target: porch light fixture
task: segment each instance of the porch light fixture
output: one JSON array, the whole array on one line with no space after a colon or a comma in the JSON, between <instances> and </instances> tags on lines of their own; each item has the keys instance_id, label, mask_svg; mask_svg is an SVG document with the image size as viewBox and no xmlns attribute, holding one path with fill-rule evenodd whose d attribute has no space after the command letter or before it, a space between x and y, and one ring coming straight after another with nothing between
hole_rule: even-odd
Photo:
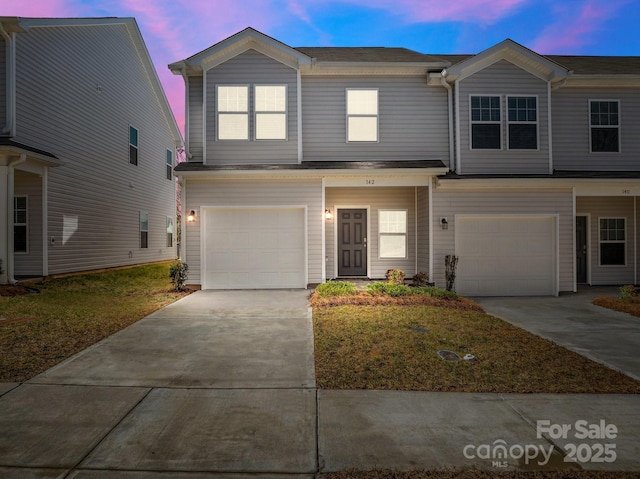
<instances>
[{"instance_id":1,"label":"porch light fixture","mask_svg":"<svg viewBox=\"0 0 640 479\"><path fill-rule=\"evenodd\" d=\"M333 215L330 209L325 209L324 215L326 220L331 220L333 217Z\"/></svg>"},{"instance_id":2,"label":"porch light fixture","mask_svg":"<svg viewBox=\"0 0 640 479\"><path fill-rule=\"evenodd\" d=\"M440 221L442 230L447 230L448 228L448 221L446 217L442 217Z\"/></svg>"},{"instance_id":3,"label":"porch light fixture","mask_svg":"<svg viewBox=\"0 0 640 479\"><path fill-rule=\"evenodd\" d=\"M187 216L187 221L190 222L194 222L195 220L196 213L195 210L192 209Z\"/></svg>"}]
</instances>

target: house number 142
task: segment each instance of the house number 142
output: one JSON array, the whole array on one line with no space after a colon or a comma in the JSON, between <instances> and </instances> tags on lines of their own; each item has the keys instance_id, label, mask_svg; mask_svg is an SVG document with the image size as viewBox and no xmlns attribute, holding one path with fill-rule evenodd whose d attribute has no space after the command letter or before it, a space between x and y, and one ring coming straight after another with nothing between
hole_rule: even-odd
<instances>
[{"instance_id":1,"label":"house number 142","mask_svg":"<svg viewBox=\"0 0 640 479\"><path fill-rule=\"evenodd\" d=\"M368 185L373 185L375 184L375 180L373 179L367 179L365 181L367 186Z\"/></svg>"}]
</instances>

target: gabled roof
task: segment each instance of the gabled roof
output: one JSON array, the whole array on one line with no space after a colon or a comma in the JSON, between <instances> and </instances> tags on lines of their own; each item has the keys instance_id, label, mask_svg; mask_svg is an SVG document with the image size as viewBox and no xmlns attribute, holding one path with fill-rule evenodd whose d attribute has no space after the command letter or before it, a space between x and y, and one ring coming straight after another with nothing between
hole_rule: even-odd
<instances>
[{"instance_id":1,"label":"gabled roof","mask_svg":"<svg viewBox=\"0 0 640 479\"><path fill-rule=\"evenodd\" d=\"M545 81L559 81L567 78L571 71L552 60L537 53L509 39L507 39L483 51L461 61L444 70L443 74L449 82L458 81L468 77L501 60L506 60L512 63L535 76Z\"/></svg>"},{"instance_id":2,"label":"gabled roof","mask_svg":"<svg viewBox=\"0 0 640 479\"><path fill-rule=\"evenodd\" d=\"M28 32L30 28L49 27L67 27L101 25L123 25L127 28L130 38L144 68L148 76L151 85L158 99L159 104L164 114L165 119L173 135L177 147L183 144L183 139L168 101L138 26L135 18L129 17L77 18L29 18L15 17L23 31ZM6 17L2 17L3 23Z\"/></svg>"}]
</instances>

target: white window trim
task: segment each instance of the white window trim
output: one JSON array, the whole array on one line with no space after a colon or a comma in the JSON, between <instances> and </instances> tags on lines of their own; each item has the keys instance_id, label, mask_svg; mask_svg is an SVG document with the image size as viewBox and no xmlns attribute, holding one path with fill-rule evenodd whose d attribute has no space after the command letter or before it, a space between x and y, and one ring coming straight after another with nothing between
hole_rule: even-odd
<instances>
[{"instance_id":1,"label":"white window trim","mask_svg":"<svg viewBox=\"0 0 640 479\"><path fill-rule=\"evenodd\" d=\"M469 150L474 151L500 151L504 150L504 130L503 121L504 113L503 98L501 94L492 94L469 94L468 102L469 134ZM484 121L480 120L476 121L472 120L472 97L495 97L499 98L500 104L500 121ZM499 125L500 135L500 148L491 149L487 148L473 148L473 125L477 124L495 124Z\"/></svg>"},{"instance_id":2,"label":"white window trim","mask_svg":"<svg viewBox=\"0 0 640 479\"><path fill-rule=\"evenodd\" d=\"M383 208L378 210L378 260L397 260L408 259L409 255L408 246L409 224L409 213L408 209L396 208ZM386 211L393 212L401 211L405 212L405 233L385 233L381 231L381 213ZM405 257L382 256L381 249L381 238L384 236L403 236L405 240Z\"/></svg>"},{"instance_id":3,"label":"white window trim","mask_svg":"<svg viewBox=\"0 0 640 479\"><path fill-rule=\"evenodd\" d=\"M138 241L139 249L149 249L149 213L144 211L140 211L139 214L139 230ZM147 246L145 247L142 246L142 237L141 233L143 233L144 232L148 233L147 234ZM146 219L147 227L145 231L142 226L142 219L143 215L146 215Z\"/></svg>"},{"instance_id":4,"label":"white window trim","mask_svg":"<svg viewBox=\"0 0 640 479\"><path fill-rule=\"evenodd\" d=\"M372 144L373 143L379 143L380 139L380 95L379 88L345 88L345 121L346 143L355 143L359 144L366 143ZM348 107L348 99L349 91L375 91L377 103L376 107L377 113L376 115L368 114L349 114ZM349 117L360 118L376 118L376 140L349 140Z\"/></svg>"},{"instance_id":5,"label":"white window trim","mask_svg":"<svg viewBox=\"0 0 640 479\"><path fill-rule=\"evenodd\" d=\"M253 112L254 126L253 139L256 141L277 142L288 141L288 117L289 113L288 108L288 84L255 84L253 87ZM258 114L269 114L280 115L284 114L285 118L285 134L284 138L270 139L257 139L257 118ZM285 91L285 107L284 111L261 111L257 109L256 90L259 87L284 87Z\"/></svg>"},{"instance_id":6,"label":"white window trim","mask_svg":"<svg viewBox=\"0 0 640 479\"><path fill-rule=\"evenodd\" d=\"M14 234L14 226L25 226L26 242L26 250L17 252L15 251L11 252L14 254L23 255L29 255L29 200L28 195L14 195L14 203L12 211L12 223L13 227L10 234ZM25 205L26 217L26 223L15 223L15 198L25 198L26 206ZM15 248L15 242L14 244L14 250Z\"/></svg>"},{"instance_id":7,"label":"white window trim","mask_svg":"<svg viewBox=\"0 0 640 479\"><path fill-rule=\"evenodd\" d=\"M628 262L627 245L627 228L628 222L626 217L602 216L603 217L598 217L598 221L597 225L598 229L598 266L605 268L619 268L626 267ZM602 219L609 220L624 220L624 227L625 239L624 241L616 240L601 240L601 233L600 222ZM600 246L604 243L611 244L624 244L624 257L625 261L624 264L618 265L602 264L601 250Z\"/></svg>"},{"instance_id":8,"label":"white window trim","mask_svg":"<svg viewBox=\"0 0 640 479\"><path fill-rule=\"evenodd\" d=\"M251 95L250 97L251 88L251 84L216 84L215 87L216 123L216 140L223 142L243 142L250 141L251 139L250 123L249 123L251 107ZM244 112L240 111L228 112L219 112L219 91L220 87L242 87L247 89L247 110ZM236 114L234 115L242 114L246 115L247 129L247 137L239 139L221 139L219 134L220 130L220 115L224 115L227 114Z\"/></svg>"},{"instance_id":9,"label":"white window trim","mask_svg":"<svg viewBox=\"0 0 640 479\"><path fill-rule=\"evenodd\" d=\"M506 135L507 139L506 144L506 149L511 151L528 152L540 151L540 127L539 120L540 116L539 101L539 95L525 94L508 94L506 97L504 109L505 109ZM509 127L511 124L536 125L536 148L532 149L510 148L510 140ZM509 121L509 98L535 98L536 102L536 121Z\"/></svg>"},{"instance_id":10,"label":"white window trim","mask_svg":"<svg viewBox=\"0 0 640 479\"><path fill-rule=\"evenodd\" d=\"M173 169L175 160L174 157L174 152L171 150L167 148L165 154L166 167L164 168L166 169L165 174L167 180L173 180ZM165 168L170 166L171 170ZM169 159L170 157L171 161L169 163ZM171 171L171 174L168 173Z\"/></svg>"},{"instance_id":11,"label":"white window trim","mask_svg":"<svg viewBox=\"0 0 640 479\"><path fill-rule=\"evenodd\" d=\"M140 134L139 129L129 123L128 134L128 140L129 148L134 147L136 150L136 163L131 163L131 156L130 149L128 152L128 160L129 164L134 166L138 166L140 158L139 143L140 145ZM131 141L131 129L135 129L136 133L137 144L134 145Z\"/></svg>"},{"instance_id":12,"label":"white window trim","mask_svg":"<svg viewBox=\"0 0 640 479\"><path fill-rule=\"evenodd\" d=\"M622 144L621 125L622 121L621 106L621 101L618 99L602 99L594 98L588 100L588 110L589 132L589 152L593 154L604 155L617 155L622 153ZM591 120L591 110L592 102L599 102L618 103L618 123L616 126L606 125L592 125ZM592 147L592 134L593 128L614 128L618 130L618 151L609 152L605 151L594 151Z\"/></svg>"}]
</instances>

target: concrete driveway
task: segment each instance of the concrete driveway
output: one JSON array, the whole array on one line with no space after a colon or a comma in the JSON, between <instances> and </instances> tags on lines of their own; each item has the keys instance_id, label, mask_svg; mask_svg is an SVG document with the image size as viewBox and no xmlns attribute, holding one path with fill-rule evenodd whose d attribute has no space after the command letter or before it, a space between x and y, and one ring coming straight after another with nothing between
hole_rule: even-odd
<instances>
[{"instance_id":1,"label":"concrete driveway","mask_svg":"<svg viewBox=\"0 0 640 479\"><path fill-rule=\"evenodd\" d=\"M488 313L579 353L619 371L640 380L640 318L593 305L592 300L599 296L618 296L618 287L582 287L577 294L568 294L555 297L491 297L475 299Z\"/></svg>"}]
</instances>

